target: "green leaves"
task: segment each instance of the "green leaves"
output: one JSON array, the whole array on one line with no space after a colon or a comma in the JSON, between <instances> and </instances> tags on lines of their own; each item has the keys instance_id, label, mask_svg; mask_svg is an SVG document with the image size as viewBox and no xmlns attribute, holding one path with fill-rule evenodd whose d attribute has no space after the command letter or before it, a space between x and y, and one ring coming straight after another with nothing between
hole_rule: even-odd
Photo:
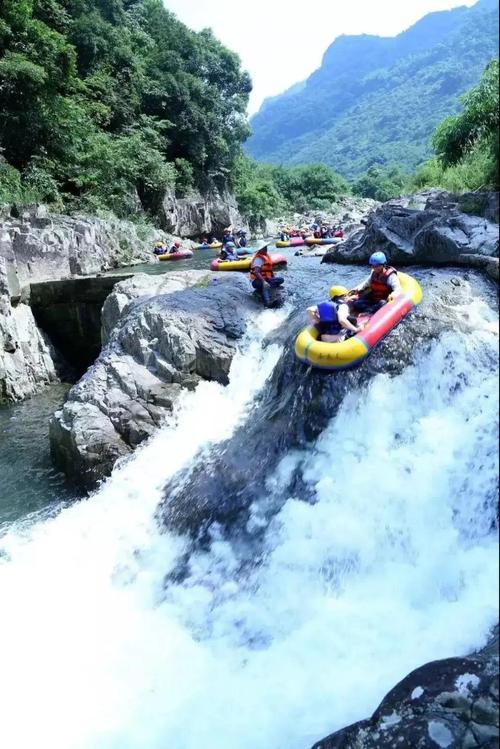
<instances>
[{"instance_id":1,"label":"green leaves","mask_svg":"<svg viewBox=\"0 0 500 749\"><path fill-rule=\"evenodd\" d=\"M396 166L388 169L377 166L371 166L368 171L354 182L352 187L354 194L367 198L385 202L401 195L404 191L407 180L407 176L403 175Z\"/></svg>"},{"instance_id":2,"label":"green leaves","mask_svg":"<svg viewBox=\"0 0 500 749\"><path fill-rule=\"evenodd\" d=\"M343 178L327 166L319 164L290 168L257 163L241 155L237 161L233 179L239 207L243 214L254 221L260 221L285 211L294 212L304 212L311 209L328 210L338 198L349 193L349 186Z\"/></svg>"},{"instance_id":3,"label":"green leaves","mask_svg":"<svg viewBox=\"0 0 500 749\"><path fill-rule=\"evenodd\" d=\"M472 89L462 97L463 112L453 117L449 117L440 124L433 136L433 146L444 167L455 165L469 153L479 141L488 141L493 150L498 143L499 121L499 60L492 60L486 68L478 86Z\"/></svg>"},{"instance_id":4,"label":"green leaves","mask_svg":"<svg viewBox=\"0 0 500 749\"><path fill-rule=\"evenodd\" d=\"M430 138L435 128L445 117L456 114L460 108L460 95L477 84L486 63L498 53L498 9L493 1L490 6L479 3L468 9L463 8L430 15L422 22L396 38L339 37L325 55L322 65L305 83L268 102L252 120L253 134L247 145L247 153L260 160L289 166L317 162L326 164L350 179L356 179L376 163L386 169L398 164L406 174L433 155Z\"/></svg>"},{"instance_id":5,"label":"green leaves","mask_svg":"<svg viewBox=\"0 0 500 749\"><path fill-rule=\"evenodd\" d=\"M15 92L24 87L29 88L36 91L43 87L48 78L45 68L30 61L24 54L8 51L0 61L0 90L4 95Z\"/></svg>"},{"instance_id":6,"label":"green leaves","mask_svg":"<svg viewBox=\"0 0 500 749\"><path fill-rule=\"evenodd\" d=\"M25 189L59 205L61 195L67 208L106 209L121 215L154 210L165 189L176 186L181 196L212 178L222 187L227 183L241 144L249 134L245 111L251 86L249 76L241 70L239 57L222 46L210 31L192 32L165 9L161 0L3 0L0 9L0 141L8 162L16 168L4 182L17 200Z\"/></svg>"}]
</instances>

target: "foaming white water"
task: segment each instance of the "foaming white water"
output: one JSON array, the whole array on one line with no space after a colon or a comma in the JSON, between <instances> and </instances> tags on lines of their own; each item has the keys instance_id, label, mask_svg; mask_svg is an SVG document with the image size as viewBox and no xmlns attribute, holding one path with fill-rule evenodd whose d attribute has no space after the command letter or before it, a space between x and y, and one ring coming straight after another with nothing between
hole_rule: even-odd
<instances>
[{"instance_id":1,"label":"foaming white water","mask_svg":"<svg viewBox=\"0 0 500 749\"><path fill-rule=\"evenodd\" d=\"M97 749L307 749L315 739L352 720L366 716L395 681L428 659L463 653L481 642L497 613L497 538L490 528L494 513L487 499L494 494L498 472L496 449L497 376L493 368L495 339L487 331L475 336L447 335L416 365L394 380L380 375L363 392L351 394L316 444L307 452L288 455L269 482L271 490L289 497L266 533L264 563L239 576L238 548L216 538L208 552L191 555L189 580L169 588L167 600L161 596L163 578L183 548L183 539L158 534L152 519L163 481L189 459L205 441L226 438L240 418L255 385L272 368L275 352L262 355L258 347L236 362L228 391L209 384L188 396L176 429L167 429L122 467L93 500L67 510L58 519L36 529L27 541L9 538L10 561L0 568L0 595L6 614L0 621L0 641L2 669L0 743L9 747L42 746ZM308 505L287 494L287 479L301 465L316 503ZM261 508L255 505L252 523L259 524Z\"/></svg>"},{"instance_id":2,"label":"foaming white water","mask_svg":"<svg viewBox=\"0 0 500 749\"><path fill-rule=\"evenodd\" d=\"M280 348L272 346L262 350L262 338L283 320L284 313L261 312L243 352L237 354L232 362L229 387L205 381L192 393L184 394L174 423L165 428L114 471L112 478L91 498L63 511L58 517L29 529L16 527L2 539L0 561L0 706L0 746L10 747L50 746L55 748L115 746L113 733L120 734L129 708L155 691L155 679L160 678L162 699L169 694L176 652L185 653L176 640L189 644L189 635L155 609L156 597L161 591L163 573L167 572L183 547L183 539L159 535L154 517L165 481L185 465L205 446L228 438L279 358ZM137 738L130 746L148 746Z\"/></svg>"}]
</instances>

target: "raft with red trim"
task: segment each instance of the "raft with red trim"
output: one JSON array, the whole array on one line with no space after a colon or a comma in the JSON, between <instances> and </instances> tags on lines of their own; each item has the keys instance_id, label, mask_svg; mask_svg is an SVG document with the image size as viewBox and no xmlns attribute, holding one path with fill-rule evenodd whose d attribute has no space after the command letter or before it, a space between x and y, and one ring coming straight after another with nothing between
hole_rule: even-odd
<instances>
[{"instance_id":1,"label":"raft with red trim","mask_svg":"<svg viewBox=\"0 0 500 749\"><path fill-rule=\"evenodd\" d=\"M315 327L309 327L303 330L296 339L295 348L296 356L303 362L317 368L333 371L351 368L360 364L380 341L409 314L412 309L422 301L423 295L422 290L418 282L411 276L402 272L398 272L402 293L389 302L369 318L368 322L361 332L340 342L330 343L318 340L319 334Z\"/></svg>"},{"instance_id":2,"label":"raft with red trim","mask_svg":"<svg viewBox=\"0 0 500 749\"><path fill-rule=\"evenodd\" d=\"M239 271L248 272L250 269L253 256L234 261L226 261L218 259L214 259L209 268L213 271ZM270 257L273 267L283 266L287 264L287 259L284 255L276 254L272 254Z\"/></svg>"},{"instance_id":3,"label":"raft with red trim","mask_svg":"<svg viewBox=\"0 0 500 749\"><path fill-rule=\"evenodd\" d=\"M158 256L158 261L172 261L186 259L193 257L193 251L185 249L187 250L183 250L176 252L172 253L168 253Z\"/></svg>"}]
</instances>

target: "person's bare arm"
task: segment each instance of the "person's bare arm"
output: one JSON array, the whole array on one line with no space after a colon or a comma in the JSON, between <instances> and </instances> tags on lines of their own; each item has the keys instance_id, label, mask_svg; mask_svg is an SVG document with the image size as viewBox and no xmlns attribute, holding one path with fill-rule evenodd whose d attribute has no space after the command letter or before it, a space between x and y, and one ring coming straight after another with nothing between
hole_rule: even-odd
<instances>
[{"instance_id":1,"label":"person's bare arm","mask_svg":"<svg viewBox=\"0 0 500 749\"><path fill-rule=\"evenodd\" d=\"M338 316L339 322L342 327L352 332L357 333L363 329L357 325L353 325L348 319L349 311L348 305L341 305L338 310Z\"/></svg>"}]
</instances>

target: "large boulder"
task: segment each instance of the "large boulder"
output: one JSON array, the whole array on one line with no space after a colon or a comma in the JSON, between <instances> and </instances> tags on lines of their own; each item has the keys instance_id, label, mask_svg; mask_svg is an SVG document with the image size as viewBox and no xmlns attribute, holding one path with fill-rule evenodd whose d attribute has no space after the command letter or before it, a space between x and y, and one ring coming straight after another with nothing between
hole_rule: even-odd
<instances>
[{"instance_id":1,"label":"large boulder","mask_svg":"<svg viewBox=\"0 0 500 749\"><path fill-rule=\"evenodd\" d=\"M391 201L381 206L370 215L365 228L356 232L341 245L333 248L325 256L323 262L351 263L366 262L372 252L382 250L387 254L391 262L397 265L422 264L431 265L470 265L488 270L491 277L495 277L495 261L498 257L499 247L499 234L498 225L482 216L470 215L458 209L459 201L447 198L447 194L433 192L427 196L424 205L413 197L413 207L410 199ZM471 262L471 257L478 258ZM468 208L473 204L467 203Z\"/></svg>"},{"instance_id":2,"label":"large boulder","mask_svg":"<svg viewBox=\"0 0 500 749\"><path fill-rule=\"evenodd\" d=\"M30 307L21 301L11 303L11 288L5 259L0 256L0 403L20 400L36 392L45 385L58 379L50 345L38 329Z\"/></svg>"},{"instance_id":3,"label":"large boulder","mask_svg":"<svg viewBox=\"0 0 500 749\"><path fill-rule=\"evenodd\" d=\"M203 379L227 383L229 370L239 339L243 336L249 311L255 309L255 302L249 293L247 280L238 275L220 277L201 271L188 274L170 274L168 279L148 276L119 283L105 305L103 313L104 338L107 343L97 361L72 389L64 406L52 419L50 427L51 450L56 463L72 478L89 489L108 474L117 459L128 454L141 442L151 436L170 413L183 389L192 389Z\"/></svg>"},{"instance_id":4,"label":"large boulder","mask_svg":"<svg viewBox=\"0 0 500 749\"><path fill-rule=\"evenodd\" d=\"M498 626L488 645L481 651L467 657L457 657L429 663L411 673L389 692L371 718L341 730L316 744L312 749L395 749L399 747L419 749L496 749L499 745L499 685Z\"/></svg>"}]
</instances>

